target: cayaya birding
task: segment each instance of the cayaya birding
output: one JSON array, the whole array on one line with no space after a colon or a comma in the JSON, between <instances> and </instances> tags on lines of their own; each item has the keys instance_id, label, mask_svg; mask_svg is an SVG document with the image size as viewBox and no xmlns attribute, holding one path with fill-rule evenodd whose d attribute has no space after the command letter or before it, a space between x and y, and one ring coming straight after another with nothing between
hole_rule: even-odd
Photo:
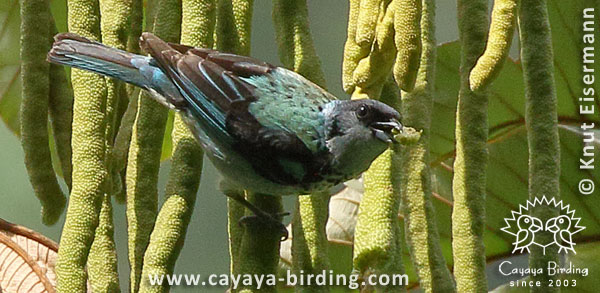
<instances>
[{"instance_id":1,"label":"cayaya birding","mask_svg":"<svg viewBox=\"0 0 600 293\"><path fill-rule=\"evenodd\" d=\"M295 72L248 57L165 42L150 33L143 33L140 39L140 47L151 56L138 55L106 46L72 33L55 35L55 42L47 57L50 62L79 68L121 80L147 90L156 101L179 112L213 164L222 173L227 184L254 192L273 195L303 194L326 189L360 175L394 140L394 134L402 130L399 113L383 103L372 100L340 100ZM272 217L253 206L242 198L235 198L263 219Z\"/></svg>"}]
</instances>

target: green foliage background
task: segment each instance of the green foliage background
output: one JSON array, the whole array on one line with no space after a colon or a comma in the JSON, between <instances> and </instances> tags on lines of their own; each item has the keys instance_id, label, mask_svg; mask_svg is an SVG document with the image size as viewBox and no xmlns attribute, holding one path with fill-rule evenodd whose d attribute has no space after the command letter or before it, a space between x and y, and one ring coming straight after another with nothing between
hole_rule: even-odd
<instances>
[{"instance_id":1,"label":"green foliage background","mask_svg":"<svg viewBox=\"0 0 600 293\"><path fill-rule=\"evenodd\" d=\"M577 194L577 182L585 176L593 179L600 190L600 176L597 171L582 173L576 167L582 146L578 125L585 120L593 120L600 126L600 117L582 117L577 114L578 98L581 94L581 9L595 4L600 14L600 4L590 1L579 0L571 1L551 0L548 5L552 27L555 58L555 73L558 101L561 147L561 197L582 218L581 225L588 227L574 238L576 243L591 242L578 251L577 258L598 260L598 249L594 242L600 241L600 192L585 197ZM510 255L512 238L499 230L504 224L503 219L527 199L527 145L524 121L524 98L522 72L518 61L509 61L491 88L489 109L490 138L487 189L487 227L485 235L486 253L491 260ZM18 131L18 108L20 87L18 75L19 61L19 21L17 0L4 0L0 13L0 115L4 122L0 127L0 217L30 227L57 241L64 219L52 227L43 226L39 221L39 203L33 195L22 160L23 155L18 138L10 132ZM454 146L454 126L458 88L459 44L454 42L439 46L431 146L436 197L434 201L444 254L451 265L450 234L452 165ZM216 190L218 174L206 160L205 169L194 214L184 249L176 267L176 273L228 273L226 199ZM346 32L348 5L347 1L310 1L309 5L312 30L316 49L321 58L330 91L340 97L346 97L341 88L341 71L342 53ZM271 21L271 1L255 1L252 48L254 57L279 65L274 30ZM438 1L436 25L438 42L448 42L457 39L455 1ZM121 280L124 285L128 276L125 210L124 205L115 205L115 225ZM60 31L66 31L66 4L64 0L52 0L51 5ZM158 189L163 190L170 161L164 161ZM334 249L330 250L333 258L345 255L350 259L349 248ZM334 268L349 271L351 263L333 264ZM293 198L284 198L288 212L293 210ZM501 281L489 275L490 287L494 289ZM596 133L597 159L600 151L600 133ZM194 288L176 287L172 291L186 291ZM596 279L600 272L592 270L589 275ZM592 284L587 288L599 288L600 284ZM417 281L414 272L409 280ZM215 293L223 288L214 288ZM410 261L407 254L404 261ZM512 56L518 55L515 49Z\"/></svg>"}]
</instances>

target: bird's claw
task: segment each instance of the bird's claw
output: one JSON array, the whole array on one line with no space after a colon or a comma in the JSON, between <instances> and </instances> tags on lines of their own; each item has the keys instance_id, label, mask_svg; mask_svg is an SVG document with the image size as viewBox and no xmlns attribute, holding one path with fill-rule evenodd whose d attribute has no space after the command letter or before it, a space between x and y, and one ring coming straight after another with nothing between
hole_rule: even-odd
<instances>
[{"instance_id":1,"label":"bird's claw","mask_svg":"<svg viewBox=\"0 0 600 293\"><path fill-rule=\"evenodd\" d=\"M266 213L258 215L252 215L244 216L239 219L238 224L243 225L264 225L270 229L278 231L281 236L279 241L284 241L288 239L289 235L287 228L280 219L291 214L288 212L279 212L281 213L271 214Z\"/></svg>"}]
</instances>

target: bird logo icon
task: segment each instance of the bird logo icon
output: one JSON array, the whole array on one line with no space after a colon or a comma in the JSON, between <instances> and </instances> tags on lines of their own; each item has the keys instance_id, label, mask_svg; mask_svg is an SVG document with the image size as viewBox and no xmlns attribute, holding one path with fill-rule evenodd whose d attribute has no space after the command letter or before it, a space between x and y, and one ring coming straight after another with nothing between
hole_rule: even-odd
<instances>
[{"instance_id":1,"label":"bird logo icon","mask_svg":"<svg viewBox=\"0 0 600 293\"><path fill-rule=\"evenodd\" d=\"M514 246L513 253L518 250L521 254L524 251L530 252L528 247L533 243L535 243L535 233L543 229L543 225L542 221L535 217L532 217L528 215L521 215L517 220L518 231L517 233L515 242L513 242Z\"/></svg>"},{"instance_id":2,"label":"bird logo icon","mask_svg":"<svg viewBox=\"0 0 600 293\"><path fill-rule=\"evenodd\" d=\"M533 199L533 202L528 200L525 205L520 205L518 211L512 211L511 217L504 219L506 224L501 230L515 237L512 253L516 252L521 253L525 252L529 253L531 245L536 245L542 248L545 255L546 248L555 245L559 247L559 253L576 253L574 247L576 243L573 240L573 235L585 229L585 227L579 224L581 218L575 218L575 210L571 210L569 205L564 205L562 201L558 201L554 198L548 199L544 196ZM532 208L536 207L542 205L556 208L560 211L560 215L547 219L545 223L537 217L530 215ZM553 234L551 241L545 243L541 243L542 240L536 239L536 234L542 231L546 231Z\"/></svg>"}]
</instances>

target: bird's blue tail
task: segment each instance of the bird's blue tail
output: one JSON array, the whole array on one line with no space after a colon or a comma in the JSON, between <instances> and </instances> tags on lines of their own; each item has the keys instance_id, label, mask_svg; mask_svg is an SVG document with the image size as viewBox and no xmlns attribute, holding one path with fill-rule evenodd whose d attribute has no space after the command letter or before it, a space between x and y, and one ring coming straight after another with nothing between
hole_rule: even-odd
<instances>
[{"instance_id":1,"label":"bird's blue tail","mask_svg":"<svg viewBox=\"0 0 600 293\"><path fill-rule=\"evenodd\" d=\"M108 47L98 42L92 41L75 34L69 33L55 35L55 42L51 50L48 54L48 61L59 64L95 72L99 74L115 78L144 88L148 88L148 82L140 70L139 66L133 65L136 63L148 63L148 58L144 56L134 54L113 48Z\"/></svg>"},{"instance_id":2,"label":"bird's blue tail","mask_svg":"<svg viewBox=\"0 0 600 293\"><path fill-rule=\"evenodd\" d=\"M133 84L149 91L158 102L170 108L177 108L174 104L174 100L182 100L179 92L175 86L158 66L154 58L135 54L114 48L108 47L98 42L93 41L72 33L62 33L55 36L55 41L47 57L48 61L54 63L90 71L121 80L125 82Z\"/></svg>"}]
</instances>

